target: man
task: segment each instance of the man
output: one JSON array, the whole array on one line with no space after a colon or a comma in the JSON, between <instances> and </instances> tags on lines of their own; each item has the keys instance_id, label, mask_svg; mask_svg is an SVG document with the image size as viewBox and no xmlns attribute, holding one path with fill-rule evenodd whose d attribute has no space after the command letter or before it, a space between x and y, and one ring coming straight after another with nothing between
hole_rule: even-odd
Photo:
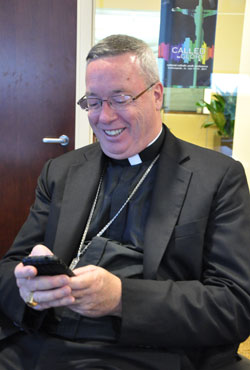
<instances>
[{"instance_id":1,"label":"man","mask_svg":"<svg viewBox=\"0 0 250 370\"><path fill-rule=\"evenodd\" d=\"M162 103L163 89L158 76L157 66L152 51L144 42L128 36L116 35L108 37L92 48L87 58L86 94L78 103L88 111L89 122L99 142L72 152L50 161L46 164L38 181L36 199L29 216L10 250L1 262L0 299L2 314L0 369L166 369L170 370L233 369L243 368L236 354L239 343L248 337L250 314L250 214L249 193L243 169L240 163L218 153L203 149L175 138L162 124L160 111ZM22 257L55 254L71 266L75 275L37 276L36 267L22 265Z\"/></svg>"}]
</instances>

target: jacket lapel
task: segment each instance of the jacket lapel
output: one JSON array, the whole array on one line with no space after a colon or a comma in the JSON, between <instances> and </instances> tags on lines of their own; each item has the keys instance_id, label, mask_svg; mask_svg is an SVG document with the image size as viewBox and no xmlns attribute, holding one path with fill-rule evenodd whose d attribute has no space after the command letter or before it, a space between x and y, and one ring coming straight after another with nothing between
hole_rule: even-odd
<instances>
[{"instance_id":1,"label":"jacket lapel","mask_svg":"<svg viewBox=\"0 0 250 370\"><path fill-rule=\"evenodd\" d=\"M166 249L180 213L191 178L193 172L180 165L185 161L189 160L188 154L182 153L180 142L169 132L167 132L163 148L160 156L155 187L153 194L150 212L146 227L144 249L144 278L155 278L157 270Z\"/></svg>"},{"instance_id":2,"label":"jacket lapel","mask_svg":"<svg viewBox=\"0 0 250 370\"><path fill-rule=\"evenodd\" d=\"M61 208L57 231L54 246L54 253L63 259L67 263L69 263L75 255L78 249L80 240L82 236L89 214L97 189L103 167L102 153L99 151L98 155L91 156L81 164L72 165L69 169L64 192Z\"/></svg>"}]
</instances>

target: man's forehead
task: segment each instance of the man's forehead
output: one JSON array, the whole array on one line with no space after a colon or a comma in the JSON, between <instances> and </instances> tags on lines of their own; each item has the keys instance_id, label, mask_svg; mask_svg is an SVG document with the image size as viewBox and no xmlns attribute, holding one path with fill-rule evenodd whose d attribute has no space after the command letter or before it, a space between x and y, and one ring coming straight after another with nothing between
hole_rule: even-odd
<instances>
[{"instance_id":1,"label":"man's forehead","mask_svg":"<svg viewBox=\"0 0 250 370\"><path fill-rule=\"evenodd\" d=\"M89 78L91 75L91 79L95 77L91 74L97 75L98 73L99 75L103 72L115 77L116 75L120 77L123 75L130 75L134 72L135 74L140 72L140 65L138 57L134 54L126 53L127 54L116 55L118 56L102 57L94 60L88 63L86 71L86 78Z\"/></svg>"},{"instance_id":2,"label":"man's forehead","mask_svg":"<svg viewBox=\"0 0 250 370\"><path fill-rule=\"evenodd\" d=\"M120 88L108 89L108 95L110 96L118 94L128 93L129 95L130 91L127 89L129 88L121 87ZM89 89L87 88L85 95L90 96L97 96L99 95L99 91L98 88L92 90L91 86Z\"/></svg>"},{"instance_id":3,"label":"man's forehead","mask_svg":"<svg viewBox=\"0 0 250 370\"><path fill-rule=\"evenodd\" d=\"M105 90L110 94L123 93L130 93L134 90L135 86L143 84L144 86L144 76L140 72L136 66L137 60L138 59L136 55L126 53L121 55L111 57L99 58L90 62L88 65L86 73L86 95L99 94L99 90L105 86Z\"/></svg>"}]
</instances>

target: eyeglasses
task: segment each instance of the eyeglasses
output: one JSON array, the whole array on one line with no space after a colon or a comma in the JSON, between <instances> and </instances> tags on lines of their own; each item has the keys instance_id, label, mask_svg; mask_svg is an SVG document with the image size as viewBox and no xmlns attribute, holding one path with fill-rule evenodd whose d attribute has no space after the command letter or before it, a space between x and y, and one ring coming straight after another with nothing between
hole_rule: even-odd
<instances>
[{"instance_id":1,"label":"eyeglasses","mask_svg":"<svg viewBox=\"0 0 250 370\"><path fill-rule=\"evenodd\" d=\"M151 88L158 82L156 81L140 93L134 97L130 95L126 94L116 94L106 99L103 99L91 96L83 96L77 103L83 110L88 111L97 111L101 110L102 105L105 100L111 108L115 110L121 110L129 104L136 100Z\"/></svg>"}]
</instances>

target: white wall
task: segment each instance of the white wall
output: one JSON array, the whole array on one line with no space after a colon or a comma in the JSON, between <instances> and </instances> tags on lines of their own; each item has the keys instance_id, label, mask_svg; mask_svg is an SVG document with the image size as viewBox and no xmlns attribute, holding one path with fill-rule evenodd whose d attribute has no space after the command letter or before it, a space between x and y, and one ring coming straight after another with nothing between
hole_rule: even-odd
<instances>
[{"instance_id":1,"label":"white wall","mask_svg":"<svg viewBox=\"0 0 250 370\"><path fill-rule=\"evenodd\" d=\"M86 56L88 52L93 44L94 16L94 0L78 0L77 5L77 54L76 58L77 62L76 71L76 102L84 95L85 89L85 77L86 67L85 62ZM75 147L76 149L92 142L92 131L90 127L88 122L87 113L81 109L78 105L76 105L75 120Z\"/></svg>"}]
</instances>

